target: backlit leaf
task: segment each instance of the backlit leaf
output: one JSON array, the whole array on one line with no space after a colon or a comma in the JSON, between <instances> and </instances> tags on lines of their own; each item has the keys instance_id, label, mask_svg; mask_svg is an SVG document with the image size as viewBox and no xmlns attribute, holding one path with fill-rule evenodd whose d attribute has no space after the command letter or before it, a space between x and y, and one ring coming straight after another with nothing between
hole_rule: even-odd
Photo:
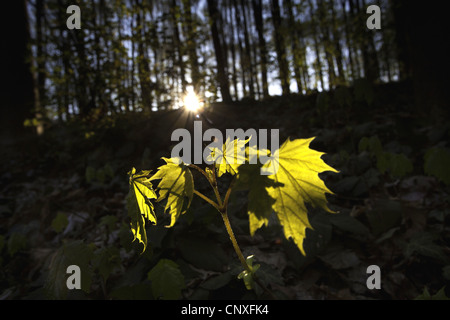
<instances>
[{"instance_id":1,"label":"backlit leaf","mask_svg":"<svg viewBox=\"0 0 450 320\"><path fill-rule=\"evenodd\" d=\"M144 252L147 246L147 237L145 227L145 219L149 220L152 224L156 224L157 221L153 205L149 200L157 197L152 187L152 185L148 177L151 171L142 171L136 175L134 167L130 173L129 171L130 180L129 178L130 188L127 200L128 213L131 219L131 229L134 237L133 241L137 240L144 245L143 252Z\"/></svg>"},{"instance_id":2,"label":"backlit leaf","mask_svg":"<svg viewBox=\"0 0 450 320\"><path fill-rule=\"evenodd\" d=\"M161 179L157 187L159 193L158 202L167 198L167 203L165 207L165 211L168 211L171 216L171 224L167 227L172 227L180 215L185 213L185 212L189 207L193 197L194 185L193 178L190 170L182 161L177 158L162 158L166 163L166 164L158 168L158 172L150 178L151 181ZM189 201L183 210L185 198Z\"/></svg>"},{"instance_id":3,"label":"backlit leaf","mask_svg":"<svg viewBox=\"0 0 450 320\"><path fill-rule=\"evenodd\" d=\"M273 212L272 207L275 201L268 193L267 188L273 185L273 180L269 179L267 175L261 175L260 171L261 165L245 164L240 167L236 184L237 188L249 189L247 210L249 217L249 226L250 234L253 236L258 229L264 225L267 226L270 215Z\"/></svg>"},{"instance_id":4,"label":"backlit leaf","mask_svg":"<svg viewBox=\"0 0 450 320\"><path fill-rule=\"evenodd\" d=\"M324 153L313 150L308 147L314 138L307 139L287 140L279 149L272 153L272 158L262 168L274 174L267 176L276 184L267 188L268 193L276 201L272 206L283 228L286 239L292 238L294 242L304 255L303 241L305 237L306 228L312 228L308 220L306 202L315 207L319 207L329 212L333 212L328 208L325 193L332 193L320 178L319 173L326 171L338 172L336 170L325 163L321 158Z\"/></svg>"},{"instance_id":5,"label":"backlit leaf","mask_svg":"<svg viewBox=\"0 0 450 320\"><path fill-rule=\"evenodd\" d=\"M216 166L217 172L217 176L220 177L227 172L234 176L238 172L238 168L241 164L245 163L246 159L245 145L249 140L234 139L232 142L228 136L226 141L223 145L221 150L218 148L211 148L211 153L206 160L210 161L214 161Z\"/></svg>"}]
</instances>

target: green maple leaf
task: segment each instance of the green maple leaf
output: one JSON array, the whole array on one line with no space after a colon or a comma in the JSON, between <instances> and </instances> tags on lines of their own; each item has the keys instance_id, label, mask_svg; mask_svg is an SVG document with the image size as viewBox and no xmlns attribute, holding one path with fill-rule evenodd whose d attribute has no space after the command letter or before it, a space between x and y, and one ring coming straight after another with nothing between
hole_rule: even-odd
<instances>
[{"instance_id":1,"label":"green maple leaf","mask_svg":"<svg viewBox=\"0 0 450 320\"><path fill-rule=\"evenodd\" d=\"M266 187L268 194L275 201L272 206L284 230L284 234L287 239L292 238L294 242L304 255L303 241L305 237L306 228L312 228L308 220L306 203L310 204L314 207L319 207L329 212L333 212L328 208L325 193L333 194L319 177L319 173L326 171L339 172L327 164L320 158L324 153L313 150L308 147L314 138L307 139L287 140L279 149L272 153L272 158L261 168L269 173L268 178L272 180L274 184L270 186ZM249 211L251 223L253 218L253 231L260 226L268 223L268 218L265 214L257 216L253 213Z\"/></svg>"},{"instance_id":2,"label":"green maple leaf","mask_svg":"<svg viewBox=\"0 0 450 320\"><path fill-rule=\"evenodd\" d=\"M165 207L165 211L168 211L171 216L171 224L167 227L172 227L180 215L184 213L189 207L193 197L194 185L192 174L188 167L178 158L169 158L162 158L166 163L166 164L158 168L158 172L149 179L154 180L161 179L157 187L159 191L159 195L157 202L167 198L167 203ZM183 210L185 198L188 198L188 203L185 209Z\"/></svg>"},{"instance_id":3,"label":"green maple leaf","mask_svg":"<svg viewBox=\"0 0 450 320\"><path fill-rule=\"evenodd\" d=\"M234 176L238 171L238 167L242 164L244 164L247 159L246 155L245 146L250 139L247 140L235 139L232 142L228 136L226 142L223 144L222 149L216 147L212 148L210 147L211 151L210 155L209 155L206 160L215 162L215 164L217 171L217 176L220 177L227 172Z\"/></svg>"},{"instance_id":4,"label":"green maple leaf","mask_svg":"<svg viewBox=\"0 0 450 320\"><path fill-rule=\"evenodd\" d=\"M247 210L249 217L249 230L252 237L257 230L263 225L267 226L268 220L273 211L272 206L275 201L268 193L267 188L274 185L273 180L269 179L267 175L261 175L260 170L263 165L257 164L244 164L239 167L239 171L237 176L237 180L235 185L236 189L244 189L248 190L248 199Z\"/></svg>"},{"instance_id":5,"label":"green maple leaf","mask_svg":"<svg viewBox=\"0 0 450 320\"><path fill-rule=\"evenodd\" d=\"M135 167L129 173L129 181L130 187L127 202L128 213L131 219L131 229L134 237L133 241L137 240L144 245L143 252L146 250L147 244L147 238L145 226L145 219L149 220L152 224L156 224L157 221L153 205L150 201L150 199L156 199L156 194L148 177L151 171L142 171L136 175Z\"/></svg>"}]
</instances>

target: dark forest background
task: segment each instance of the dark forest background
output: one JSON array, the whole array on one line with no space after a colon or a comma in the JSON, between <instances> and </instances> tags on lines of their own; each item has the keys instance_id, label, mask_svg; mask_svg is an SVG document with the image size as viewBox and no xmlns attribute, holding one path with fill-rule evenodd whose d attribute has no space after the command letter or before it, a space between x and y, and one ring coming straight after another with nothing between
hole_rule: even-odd
<instances>
[{"instance_id":1,"label":"dark forest background","mask_svg":"<svg viewBox=\"0 0 450 320\"><path fill-rule=\"evenodd\" d=\"M262 298L265 293L248 291L236 277L235 255L218 221L198 198L184 218L173 229L149 228L150 251L140 257L131 243L126 210L127 172L131 167L155 170L171 149L170 132L179 127L191 128L193 120L202 119L205 128L280 128L280 139L317 137L312 147L327 153L324 159L341 173L322 175L334 195L328 197L333 209L341 213L335 216L312 210L310 218L315 229L307 238L307 257L303 257L282 235L278 224L259 231L255 237L249 237L245 197L235 194L232 219L239 242L263 264L262 277L279 299L384 299L443 298L450 278L449 182L449 104L446 18L442 2L420 2L401 0L129 0L104 1L22 0L3 3L1 59L2 73L0 117L1 121L0 224L0 297L6 299L61 298L122 299L159 298L147 275L162 258L175 261L182 273L183 290L178 299ZM61 265L70 261L84 265L89 271L88 292L67 291ZM206 106L199 119L184 109L183 96L192 87ZM367 290L365 268L372 264L382 267L382 290ZM81 29L68 30L66 7L76 4L81 8ZM375 4L381 8L381 29L368 30L366 7ZM80 262L70 254L83 257Z\"/></svg>"}]
</instances>

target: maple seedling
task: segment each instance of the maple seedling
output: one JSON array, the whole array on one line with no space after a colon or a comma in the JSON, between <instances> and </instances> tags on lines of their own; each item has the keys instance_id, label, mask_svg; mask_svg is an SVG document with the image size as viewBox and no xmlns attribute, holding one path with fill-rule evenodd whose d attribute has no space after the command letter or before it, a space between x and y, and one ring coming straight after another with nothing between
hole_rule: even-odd
<instances>
[{"instance_id":1,"label":"maple seedling","mask_svg":"<svg viewBox=\"0 0 450 320\"><path fill-rule=\"evenodd\" d=\"M306 139L286 140L281 147L273 152L265 149L254 152L247 144L248 140L235 139L232 144L228 139L221 149L212 147L209 159L213 161L211 165L203 169L194 164L186 164L178 158L161 158L167 163L159 167L155 175L147 170L137 173L134 167L129 173L130 190L127 200L128 213L131 219L131 229L135 240L143 244L143 252L147 248L146 221L156 225L157 220L152 201L158 202L166 200L164 211L171 216L170 227L174 226L178 218L186 212L190 205L194 194L213 206L220 214L235 251L244 269L237 277L244 280L246 288L253 289L256 281L266 292L267 290L255 275L260 265L253 265L253 256L244 257L234 235L227 212L228 204L233 189L248 189L248 201L249 229L252 236L264 225L268 225L270 215L274 212L283 228L286 239L292 239L302 254L306 255L303 244L306 234L306 228L312 228L308 220L306 203L333 213L327 206L326 193L332 194L318 175L325 171L339 172L320 159L324 153L308 148L313 138ZM195 189L191 169L199 172L208 180L216 199L212 199ZM234 176L223 198L219 192L217 180L226 173ZM250 164L249 155L272 155L265 164ZM245 154L245 163L228 158L230 145L234 150L234 154ZM152 185L155 180L160 180L155 189Z\"/></svg>"}]
</instances>

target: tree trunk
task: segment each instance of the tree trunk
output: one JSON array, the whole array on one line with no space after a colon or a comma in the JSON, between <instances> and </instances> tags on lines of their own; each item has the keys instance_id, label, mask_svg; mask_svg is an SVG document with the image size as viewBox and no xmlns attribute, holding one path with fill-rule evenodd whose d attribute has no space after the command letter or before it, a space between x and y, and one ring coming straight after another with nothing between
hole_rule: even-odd
<instances>
[{"instance_id":1,"label":"tree trunk","mask_svg":"<svg viewBox=\"0 0 450 320\"><path fill-rule=\"evenodd\" d=\"M258 35L258 41L259 51L261 62L261 69L262 85L263 97L265 98L269 97L268 85L267 68L267 48L265 39L264 34L264 29L262 11L262 5L261 0L253 0L252 2L253 6L254 16L256 27Z\"/></svg>"},{"instance_id":2,"label":"tree trunk","mask_svg":"<svg viewBox=\"0 0 450 320\"><path fill-rule=\"evenodd\" d=\"M32 117L32 110L35 104L34 89L34 85L29 56L30 54L28 47L30 38L28 18L25 0L15 0L2 3L2 11L8 14L9 20L5 18L4 23L1 28L1 38L3 43L1 47L1 68L4 79L3 83L0 87L0 95L2 99L0 108L1 112L0 116L2 136L8 139L13 138L28 131L24 127L24 123L25 119Z\"/></svg>"},{"instance_id":3,"label":"tree trunk","mask_svg":"<svg viewBox=\"0 0 450 320\"><path fill-rule=\"evenodd\" d=\"M336 83L336 76L334 68L334 63L332 55L332 44L330 40L329 29L329 25L328 16L325 4L323 0L319 0L318 3L318 12L319 24L322 37L322 42L324 47L325 55L328 67L328 81L330 89L334 87Z\"/></svg>"},{"instance_id":4,"label":"tree trunk","mask_svg":"<svg viewBox=\"0 0 450 320\"><path fill-rule=\"evenodd\" d=\"M343 15L343 21L345 28L344 27L345 33L345 37L346 45L348 49L349 61L349 74L352 80L355 80L355 75L358 73L355 71L354 54L354 50L351 39L350 34L350 30L349 21L347 17L346 4L346 0L342 0L341 3Z\"/></svg>"},{"instance_id":5,"label":"tree trunk","mask_svg":"<svg viewBox=\"0 0 450 320\"><path fill-rule=\"evenodd\" d=\"M70 57L71 53L70 46L70 40L67 33L71 30L64 29L66 18L64 11L59 11L57 16L59 27L52 30L53 32L53 37L60 37L61 41L59 44L59 49L61 52L60 63L62 63L63 69L60 74L61 79L67 79L69 76L71 67L70 64ZM69 98L71 97L70 90L71 90L70 81L63 81L57 93L58 99L59 99L58 108L62 114L66 114L66 119L71 119L72 115L74 115L73 104L74 106L73 99ZM58 4L61 8L62 4L62 0L58 0ZM72 100L72 110L68 110L70 105Z\"/></svg>"},{"instance_id":6,"label":"tree trunk","mask_svg":"<svg viewBox=\"0 0 450 320\"><path fill-rule=\"evenodd\" d=\"M191 68L191 74L192 84L196 92L200 90L201 76L199 70L198 58L196 50L196 46L195 37L196 30L195 25L192 18L191 5L191 0L183 0L183 4L186 30L187 38L186 45L189 59L189 63Z\"/></svg>"},{"instance_id":7,"label":"tree trunk","mask_svg":"<svg viewBox=\"0 0 450 320\"><path fill-rule=\"evenodd\" d=\"M303 89L302 87L301 64L301 54L299 46L299 42L298 27L294 17L292 2L291 0L286 0L286 6L289 16L289 29L291 37L291 46L293 61L295 79L297 84L298 92L302 93Z\"/></svg>"},{"instance_id":8,"label":"tree trunk","mask_svg":"<svg viewBox=\"0 0 450 320\"><path fill-rule=\"evenodd\" d=\"M361 28L362 36L362 40L363 54L367 55L364 60L365 67L366 73L367 71L366 78L372 82L377 81L380 77L379 67L378 60L378 56L374 42L374 38L373 37L374 31L366 28ZM361 4L358 4L358 14L360 18L360 24L364 26L365 24L366 10L367 6L365 0L361 0Z\"/></svg>"},{"instance_id":9,"label":"tree trunk","mask_svg":"<svg viewBox=\"0 0 450 320\"><path fill-rule=\"evenodd\" d=\"M429 115L431 111L436 111L437 121L448 122L449 111L450 107L450 91L448 88L448 75L450 68L448 54L442 32L447 31L447 13L443 7L411 5L410 1L398 0L394 5L394 15L397 34L397 46L399 50L399 57L401 61L403 77L412 76L417 110L424 114Z\"/></svg>"},{"instance_id":10,"label":"tree trunk","mask_svg":"<svg viewBox=\"0 0 450 320\"><path fill-rule=\"evenodd\" d=\"M231 95L230 95L228 78L226 72L226 61L223 52L223 50L217 24L217 20L219 19L219 13L217 9L215 0L208 0L207 2L210 21L210 25L213 42L217 65L217 78L220 88L221 95L224 102L228 103L232 102Z\"/></svg>"},{"instance_id":11,"label":"tree trunk","mask_svg":"<svg viewBox=\"0 0 450 320\"><path fill-rule=\"evenodd\" d=\"M403 80L411 78L413 74L412 57L412 41L410 32L408 28L412 26L413 24L410 17L405 11L407 10L410 12L412 11L407 9L408 4L400 0L392 4L393 11L394 17L394 21L396 34L395 38L397 53L397 58L399 65L399 76L401 80Z\"/></svg>"},{"instance_id":12,"label":"tree trunk","mask_svg":"<svg viewBox=\"0 0 450 320\"><path fill-rule=\"evenodd\" d=\"M365 78L371 82L373 82L379 79L378 60L373 42L372 32L371 34L365 27L365 22L364 18L366 17L365 7L366 8L364 0L361 1L357 0L353 1L351 0L356 11L356 20L358 26L364 26L356 28L357 32L358 43L360 47L362 53L364 74Z\"/></svg>"},{"instance_id":13,"label":"tree trunk","mask_svg":"<svg viewBox=\"0 0 450 320\"><path fill-rule=\"evenodd\" d=\"M354 60L356 69L356 73L354 79L354 80L360 78L362 74L362 70L363 68L360 63L359 45L360 41L359 42L358 36L359 32L354 30L359 30L358 26L360 25L360 21L359 23L354 2L353 0L348 0L349 6L349 16L350 24L352 31L350 35L352 45L349 48L354 50Z\"/></svg>"},{"instance_id":14,"label":"tree trunk","mask_svg":"<svg viewBox=\"0 0 450 320\"><path fill-rule=\"evenodd\" d=\"M176 1L177 0L172 0L172 4L170 10L171 20L174 33L173 38L174 36L174 45L176 49L177 57L177 63L180 70L180 75L182 87L182 92L186 92L186 86L187 84L185 76L185 67L183 59L183 54L184 50L180 38L180 32L177 19L177 16L180 16L180 9Z\"/></svg>"},{"instance_id":15,"label":"tree trunk","mask_svg":"<svg viewBox=\"0 0 450 320\"><path fill-rule=\"evenodd\" d=\"M272 19L274 27L274 39L279 69L279 75L281 82L282 91L283 95L287 95L290 93L289 72L289 67L287 61L286 51L284 38L283 34L281 18L280 11L279 0L271 0Z\"/></svg>"},{"instance_id":16,"label":"tree trunk","mask_svg":"<svg viewBox=\"0 0 450 320\"><path fill-rule=\"evenodd\" d=\"M338 76L337 74L338 81L337 85L341 85L344 84L345 80L344 70L343 66L342 49L340 44L340 40L338 27L336 19L336 13L334 5L335 5L333 0L330 0L328 4L329 7L331 12L331 17L332 31L333 41L335 53L336 62L338 70Z\"/></svg>"},{"instance_id":17,"label":"tree trunk","mask_svg":"<svg viewBox=\"0 0 450 320\"><path fill-rule=\"evenodd\" d=\"M308 0L311 16L311 25L314 44L314 48L316 57L315 67L316 77L318 76L322 90L325 90L324 83L323 75L322 66L320 55L320 50L318 37L317 32L316 20L314 17L314 8L313 4L311 0Z\"/></svg>"},{"instance_id":18,"label":"tree trunk","mask_svg":"<svg viewBox=\"0 0 450 320\"><path fill-rule=\"evenodd\" d=\"M240 2L240 4L242 9L243 25L244 32L245 52L245 58L246 62L247 70L246 70L249 76L249 90L250 98L254 99L255 95L254 82L254 73L252 59L251 51L251 47L249 39L247 20L246 10L244 1L242 0Z\"/></svg>"},{"instance_id":19,"label":"tree trunk","mask_svg":"<svg viewBox=\"0 0 450 320\"><path fill-rule=\"evenodd\" d=\"M233 88L234 92L234 97L237 101L239 99L238 90L237 72L236 61L237 60L236 53L236 47L234 37L235 33L233 17L233 8L230 4L228 7L228 14L230 45L230 50L232 62L232 71L231 75Z\"/></svg>"},{"instance_id":20,"label":"tree trunk","mask_svg":"<svg viewBox=\"0 0 450 320\"><path fill-rule=\"evenodd\" d=\"M37 0L36 3L36 52L37 72L36 89L35 100L36 116L38 119L44 117L44 108L46 104L46 94L45 90L46 72L45 66L46 58L46 54L44 50L43 23L45 13L44 10L44 0ZM38 134L43 134L43 124L39 123L37 128ZM58 105L58 118L61 122L62 118L62 114L60 109Z\"/></svg>"},{"instance_id":21,"label":"tree trunk","mask_svg":"<svg viewBox=\"0 0 450 320\"><path fill-rule=\"evenodd\" d=\"M136 15L136 21L137 25L136 28L135 33L140 36L138 39L138 60L137 58L138 66L138 73L141 90L141 97L143 105L143 110L147 112L151 112L152 106L152 87L150 79L150 70L149 63L147 57L143 39L145 39L142 29L145 26L141 22L144 16L144 9L143 4L136 0L136 4L139 6L139 10Z\"/></svg>"},{"instance_id":22,"label":"tree trunk","mask_svg":"<svg viewBox=\"0 0 450 320\"><path fill-rule=\"evenodd\" d=\"M80 114L83 118L88 115L93 106L88 100L91 95L92 90L88 76L91 74L90 67L87 62L87 58L84 35L83 29L79 30L68 30L68 34L72 33L75 43L75 47L79 61L79 65L77 65L78 77L76 80L76 86L75 91L78 108Z\"/></svg>"},{"instance_id":23,"label":"tree trunk","mask_svg":"<svg viewBox=\"0 0 450 320\"><path fill-rule=\"evenodd\" d=\"M242 93L244 97L247 96L247 79L245 69L246 71L246 65L244 48L240 37L240 32L239 32L242 28L242 26L239 12L237 2L236 0L232 0L233 5L235 14L237 31L235 37L232 37L237 40L239 49L239 54L241 69L241 79Z\"/></svg>"}]
</instances>

